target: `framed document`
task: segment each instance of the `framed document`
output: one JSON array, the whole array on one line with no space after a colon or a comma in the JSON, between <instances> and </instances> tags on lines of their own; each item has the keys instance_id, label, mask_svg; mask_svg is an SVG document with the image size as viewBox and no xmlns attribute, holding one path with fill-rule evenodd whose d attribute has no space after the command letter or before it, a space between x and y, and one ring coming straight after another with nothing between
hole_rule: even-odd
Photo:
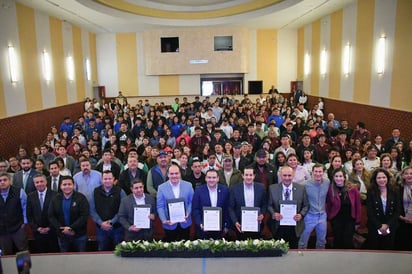
<instances>
[{"instance_id":1,"label":"framed document","mask_svg":"<svg viewBox=\"0 0 412 274\"><path fill-rule=\"evenodd\" d=\"M138 206L134 207L134 223L133 223L137 228L148 229L150 228L150 218L149 218L151 207L150 205L136 205Z\"/></svg>"},{"instance_id":2,"label":"framed document","mask_svg":"<svg viewBox=\"0 0 412 274\"><path fill-rule=\"evenodd\" d=\"M241 226L242 232L259 232L260 226L258 220L260 209L259 207L241 207Z\"/></svg>"},{"instance_id":3,"label":"framed document","mask_svg":"<svg viewBox=\"0 0 412 274\"><path fill-rule=\"evenodd\" d=\"M183 198L179 198L177 199L171 199L167 200L168 211L169 215L169 219L172 223L176 223L183 222L187 219L185 218L186 214L185 207L185 202Z\"/></svg>"},{"instance_id":4,"label":"framed document","mask_svg":"<svg viewBox=\"0 0 412 274\"><path fill-rule=\"evenodd\" d=\"M219 207L203 207L203 230L206 231L221 231L222 211L223 210Z\"/></svg>"},{"instance_id":5,"label":"framed document","mask_svg":"<svg viewBox=\"0 0 412 274\"><path fill-rule=\"evenodd\" d=\"M290 201L280 201L280 214L282 215L282 219L280 221L280 225L287 226L296 226L296 222L294 219L294 217L297 213L297 201L292 201L294 200Z\"/></svg>"}]
</instances>

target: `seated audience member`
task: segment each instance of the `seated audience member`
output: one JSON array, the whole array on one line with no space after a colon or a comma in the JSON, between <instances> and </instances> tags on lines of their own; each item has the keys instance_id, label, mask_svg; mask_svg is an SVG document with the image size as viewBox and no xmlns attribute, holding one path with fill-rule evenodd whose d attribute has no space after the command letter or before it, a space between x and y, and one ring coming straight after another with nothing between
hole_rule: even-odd
<instances>
[{"instance_id":1,"label":"seated audience member","mask_svg":"<svg viewBox=\"0 0 412 274\"><path fill-rule=\"evenodd\" d=\"M90 213L91 217L97 226L96 231L96 238L98 245L98 250L101 251L113 250L113 248L123 240L123 229L119 221L118 213L121 199L127 195L125 193L119 186L115 185L115 178L111 170L107 170L103 172L101 179L102 185L95 188L91 197L90 204Z\"/></svg>"},{"instance_id":2,"label":"seated audience member","mask_svg":"<svg viewBox=\"0 0 412 274\"><path fill-rule=\"evenodd\" d=\"M35 252L42 253L47 253L58 252L59 249L57 241L57 237L56 230L51 225L48 218L48 209L52 199L56 196L56 192L47 187L47 180L45 176L41 174L37 174L33 179L36 190L30 193L27 198L27 218L34 236L35 242Z\"/></svg>"},{"instance_id":3,"label":"seated audience member","mask_svg":"<svg viewBox=\"0 0 412 274\"><path fill-rule=\"evenodd\" d=\"M286 161L286 165L292 168L293 172L293 183L299 184L303 185L305 181L310 179L310 174L307 170L307 169L300 165L298 159L297 155L293 154L289 154L287 157ZM278 175L278 181L282 180L281 179L280 169L278 172L277 177Z\"/></svg>"},{"instance_id":4,"label":"seated audience member","mask_svg":"<svg viewBox=\"0 0 412 274\"><path fill-rule=\"evenodd\" d=\"M399 228L396 233L396 248L400 250L405 250L412 251L412 197L412 167L407 167L402 170L401 175L401 179L402 181L399 194L400 198L400 206L401 208L399 220Z\"/></svg>"},{"instance_id":5,"label":"seated audience member","mask_svg":"<svg viewBox=\"0 0 412 274\"><path fill-rule=\"evenodd\" d=\"M191 183L194 191L198 186L205 184L205 175L202 171L202 169L200 161L198 157L194 157L192 161L191 170L192 172L185 176L182 176L182 179Z\"/></svg>"},{"instance_id":6,"label":"seated audience member","mask_svg":"<svg viewBox=\"0 0 412 274\"><path fill-rule=\"evenodd\" d=\"M140 179L136 179L131 182L131 194L121 199L118 216L119 217L119 221L125 231L125 241L146 240L152 240L154 230L153 223L156 213L156 199L152 196L150 194L144 193L144 182ZM151 225L149 229L135 226L134 221L134 217L135 207L142 205L150 205L150 214L148 217L150 220Z\"/></svg>"},{"instance_id":7,"label":"seated audience member","mask_svg":"<svg viewBox=\"0 0 412 274\"><path fill-rule=\"evenodd\" d=\"M25 223L27 223L26 214L26 206L27 196L24 190L20 187L16 187L11 184L11 176L6 172L0 173L0 193L2 197L0 200L0 241L0 245L3 255L12 255L15 247L17 251L27 250L28 246L25 228Z\"/></svg>"},{"instance_id":8,"label":"seated audience member","mask_svg":"<svg viewBox=\"0 0 412 274\"><path fill-rule=\"evenodd\" d=\"M20 164L22 168L22 169L14 174L13 179L13 186L18 187L24 189L27 194L35 190L35 189L33 181L33 177L39 173L33 168L33 161L30 157L26 156L25 156L20 159Z\"/></svg>"},{"instance_id":9,"label":"seated audience member","mask_svg":"<svg viewBox=\"0 0 412 274\"><path fill-rule=\"evenodd\" d=\"M326 211L328 219L331 222L333 234L333 248L348 249L353 249L353 236L355 232L355 228L361 223L361 208L360 195L358 189L355 187L349 187L346 183L346 174L342 168L337 168L332 173L332 178L326 199Z\"/></svg>"},{"instance_id":10,"label":"seated audience member","mask_svg":"<svg viewBox=\"0 0 412 274\"><path fill-rule=\"evenodd\" d=\"M147 190L152 196L156 197L158 189L158 187L169 179L168 175L168 171L170 164L170 159L168 156L167 152L163 150L161 150L158 155L156 159L157 164L151 168L148 172L147 177Z\"/></svg>"},{"instance_id":11,"label":"seated audience member","mask_svg":"<svg viewBox=\"0 0 412 274\"><path fill-rule=\"evenodd\" d=\"M367 193L368 190L370 185L370 174L364 167L364 162L360 159L353 159L352 162L352 167L353 165L352 171L348 178L349 183L355 184L360 192L360 196L362 201L366 201Z\"/></svg>"},{"instance_id":12,"label":"seated audience member","mask_svg":"<svg viewBox=\"0 0 412 274\"><path fill-rule=\"evenodd\" d=\"M217 171L213 170L208 170L206 173L206 184L199 187L195 190L192 203L192 212L195 224L197 236L202 239L220 239L224 236L225 230L229 229L229 217L228 212L229 194L229 190L225 185L219 184L219 177ZM208 231L204 229L203 218L203 207L218 207L222 210L221 213L221 227L220 231Z\"/></svg>"},{"instance_id":13,"label":"seated audience member","mask_svg":"<svg viewBox=\"0 0 412 274\"><path fill-rule=\"evenodd\" d=\"M368 237L367 241L369 249L384 249L389 250L394 248L395 238L399 223L399 219L401 208L400 201L398 193L390 183L390 174L385 170L380 168L376 168L371 175L370 186L367 196L367 200L368 232Z\"/></svg>"},{"instance_id":14,"label":"seated audience member","mask_svg":"<svg viewBox=\"0 0 412 274\"><path fill-rule=\"evenodd\" d=\"M299 184L293 184L293 168L286 166L280 170L280 177L279 184L274 184L269 187L269 191L268 210L271 217L268 223L274 238L279 240L283 239L289 243L290 248L297 248L299 238L304 228L304 224L303 219L309 208L307 195L304 186ZM296 221L296 225L281 225L280 222L283 217L280 212L280 209L282 201L296 201L297 208L297 212L293 219Z\"/></svg>"},{"instance_id":15,"label":"seated audience member","mask_svg":"<svg viewBox=\"0 0 412 274\"><path fill-rule=\"evenodd\" d=\"M233 160L231 156L229 155L225 155L223 161L223 167L222 169L218 171L219 181L219 183L224 185L230 188L234 185L242 182L242 174L240 170L233 168Z\"/></svg>"},{"instance_id":16,"label":"seated audience member","mask_svg":"<svg viewBox=\"0 0 412 274\"><path fill-rule=\"evenodd\" d=\"M73 178L69 176L63 176L61 179L61 184L60 186L61 192L57 193L50 203L48 213L49 220L52 226L58 232L58 241L61 252L68 252L73 250L81 252L86 251L87 237L87 221L89 214L89 204L85 196L79 192L75 191L75 187Z\"/></svg>"},{"instance_id":17,"label":"seated audience member","mask_svg":"<svg viewBox=\"0 0 412 274\"><path fill-rule=\"evenodd\" d=\"M128 168L122 172L121 173L119 177L118 184L125 192L127 195L131 193L131 182L135 179L140 179L144 182L146 182L147 175L144 171L143 169L139 168L139 163L137 158L133 157L128 157L127 164Z\"/></svg>"},{"instance_id":18,"label":"seated audience member","mask_svg":"<svg viewBox=\"0 0 412 274\"><path fill-rule=\"evenodd\" d=\"M91 164L89 159L85 158L80 159L80 164L81 172L79 172L73 176L76 191L77 191L85 195L89 202L91 201L93 194L95 188L101 186L102 180L101 173L95 170L92 170Z\"/></svg>"},{"instance_id":19,"label":"seated audience member","mask_svg":"<svg viewBox=\"0 0 412 274\"><path fill-rule=\"evenodd\" d=\"M246 167L243 172L243 182L235 185L230 189L229 208L229 213L232 225L233 226L238 240L244 240L249 238L258 239L261 237L261 233L263 226L263 219L267 209L267 200L265 188L262 184L254 181L255 179L254 168ZM257 221L258 222L259 232L248 232L242 230L241 207L258 207L259 209Z\"/></svg>"}]
</instances>

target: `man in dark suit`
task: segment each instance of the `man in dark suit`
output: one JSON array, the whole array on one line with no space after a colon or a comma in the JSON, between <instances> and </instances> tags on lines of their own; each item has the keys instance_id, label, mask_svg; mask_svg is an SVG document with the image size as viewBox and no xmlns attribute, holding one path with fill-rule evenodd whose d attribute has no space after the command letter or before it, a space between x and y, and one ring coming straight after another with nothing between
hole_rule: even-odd
<instances>
[{"instance_id":1,"label":"man in dark suit","mask_svg":"<svg viewBox=\"0 0 412 274\"><path fill-rule=\"evenodd\" d=\"M59 167L57 162L55 161L49 163L49 170L50 176L47 177L47 188L55 192L59 192L60 190L61 177Z\"/></svg>"},{"instance_id":2,"label":"man in dark suit","mask_svg":"<svg viewBox=\"0 0 412 274\"><path fill-rule=\"evenodd\" d=\"M156 210L156 199L152 196L150 194L144 193L144 182L140 179L134 179L131 183L131 194L127 196L122 199L120 204L118 216L119 218L119 222L123 227L125 231L125 241L144 240L152 240L153 232L154 232L153 221L155 220ZM145 229L134 226L134 208L140 205L150 205L150 215L148 216L150 219L151 225L150 229Z\"/></svg>"},{"instance_id":3,"label":"man in dark suit","mask_svg":"<svg viewBox=\"0 0 412 274\"><path fill-rule=\"evenodd\" d=\"M306 214L308 210L308 198L304 186L297 184L292 184L293 176L293 169L287 166L286 166L281 169L280 173L281 183L272 185L269 188L269 195L268 208L271 218L268 222L270 228L275 239L283 239L289 243L290 248L298 248L298 240L304 228L303 218ZM297 211L293 218L297 225L280 225L280 221L284 218L280 213L281 201L296 201Z\"/></svg>"},{"instance_id":4,"label":"man in dark suit","mask_svg":"<svg viewBox=\"0 0 412 274\"><path fill-rule=\"evenodd\" d=\"M215 170L208 170L206 173L206 184L200 186L196 188L193 198L192 203L192 213L196 227L196 231L199 238L206 239L219 239L223 236L225 231L229 227L230 219L228 214L229 192L228 188L224 185L218 184L219 180L218 172ZM211 232L204 231L203 222L203 207L218 207L222 209L221 224L221 231L209 231Z\"/></svg>"},{"instance_id":5,"label":"man in dark suit","mask_svg":"<svg viewBox=\"0 0 412 274\"><path fill-rule=\"evenodd\" d=\"M35 241L35 252L42 253L47 253L58 252L59 250L56 231L51 227L48 218L48 211L49 205L56 193L47 187L47 181L45 176L41 174L36 174L33 179L36 190L29 194L27 200L27 218L32 230Z\"/></svg>"},{"instance_id":6,"label":"man in dark suit","mask_svg":"<svg viewBox=\"0 0 412 274\"><path fill-rule=\"evenodd\" d=\"M102 159L103 161L99 164L96 166L95 170L96 170L102 173L107 170L110 170L114 176L117 181L118 181L121 170L118 164L111 160L111 149L105 149L103 152Z\"/></svg>"},{"instance_id":7,"label":"man in dark suit","mask_svg":"<svg viewBox=\"0 0 412 274\"><path fill-rule=\"evenodd\" d=\"M262 230L262 221L266 212L267 200L264 186L262 184L254 182L255 175L253 168L246 167L243 172L243 183L237 184L232 187L230 192L229 213L231 221L234 226L237 238L243 240L243 239L252 238L256 239L260 237L260 233ZM241 207L258 207L259 211L257 221L259 224L260 228L259 232L246 232L242 231L241 216Z\"/></svg>"},{"instance_id":8,"label":"man in dark suit","mask_svg":"<svg viewBox=\"0 0 412 274\"><path fill-rule=\"evenodd\" d=\"M20 161L20 164L22 168L21 170L14 174L13 179L13 186L24 189L27 194L31 192L36 190L34 186L33 179L33 178L38 172L34 169L32 168L33 162L31 158L27 156L23 156Z\"/></svg>"},{"instance_id":9,"label":"man in dark suit","mask_svg":"<svg viewBox=\"0 0 412 274\"><path fill-rule=\"evenodd\" d=\"M86 197L81 193L73 190L75 187L73 178L70 176L62 176L60 186L61 190L52 200L49 206L48 213L49 220L52 226L58 232L58 241L61 252L70 252L74 247L76 251L82 252L86 252L87 236L87 222L89 215L89 204Z\"/></svg>"}]
</instances>

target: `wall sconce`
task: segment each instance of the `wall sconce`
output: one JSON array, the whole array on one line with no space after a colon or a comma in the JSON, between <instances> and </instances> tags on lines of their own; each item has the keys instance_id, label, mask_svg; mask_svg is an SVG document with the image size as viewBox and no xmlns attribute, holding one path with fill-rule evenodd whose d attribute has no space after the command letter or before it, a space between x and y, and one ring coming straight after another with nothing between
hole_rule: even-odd
<instances>
[{"instance_id":1,"label":"wall sconce","mask_svg":"<svg viewBox=\"0 0 412 274\"><path fill-rule=\"evenodd\" d=\"M17 62L17 58L16 54L15 49L13 46L9 46L8 48L9 62L10 75L11 83L17 83L18 81L18 73Z\"/></svg>"},{"instance_id":2,"label":"wall sconce","mask_svg":"<svg viewBox=\"0 0 412 274\"><path fill-rule=\"evenodd\" d=\"M45 80L47 81L51 81L52 75L51 65L51 61L49 53L45 50L41 53L43 53L43 75Z\"/></svg>"},{"instance_id":3,"label":"wall sconce","mask_svg":"<svg viewBox=\"0 0 412 274\"><path fill-rule=\"evenodd\" d=\"M320 56L320 74L323 76L325 76L327 72L327 52L325 48L323 49L322 50Z\"/></svg>"},{"instance_id":4,"label":"wall sconce","mask_svg":"<svg viewBox=\"0 0 412 274\"><path fill-rule=\"evenodd\" d=\"M384 74L385 65L386 49L386 38L385 36L381 36L378 41L377 49L376 54L376 67L377 73L381 75Z\"/></svg>"},{"instance_id":5,"label":"wall sconce","mask_svg":"<svg viewBox=\"0 0 412 274\"><path fill-rule=\"evenodd\" d=\"M304 75L306 76L310 74L310 57L309 53L306 53L304 57Z\"/></svg>"},{"instance_id":6,"label":"wall sconce","mask_svg":"<svg viewBox=\"0 0 412 274\"><path fill-rule=\"evenodd\" d=\"M85 62L86 64L86 75L87 81L91 81L91 66L90 61L87 57Z\"/></svg>"},{"instance_id":7,"label":"wall sconce","mask_svg":"<svg viewBox=\"0 0 412 274\"><path fill-rule=\"evenodd\" d=\"M345 45L343 55L343 73L346 77L347 76L350 74L351 62L351 45L349 42Z\"/></svg>"},{"instance_id":8,"label":"wall sconce","mask_svg":"<svg viewBox=\"0 0 412 274\"><path fill-rule=\"evenodd\" d=\"M75 76L75 72L74 65L73 57L69 56L66 60L67 70L67 76L69 81L74 81Z\"/></svg>"}]
</instances>

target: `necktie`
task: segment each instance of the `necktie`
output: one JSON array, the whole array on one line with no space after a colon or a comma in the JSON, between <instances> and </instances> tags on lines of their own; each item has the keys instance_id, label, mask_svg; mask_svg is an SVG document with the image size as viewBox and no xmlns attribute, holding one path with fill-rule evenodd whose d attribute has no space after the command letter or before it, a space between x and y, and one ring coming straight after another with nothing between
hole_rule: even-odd
<instances>
[{"instance_id":1,"label":"necktie","mask_svg":"<svg viewBox=\"0 0 412 274\"><path fill-rule=\"evenodd\" d=\"M55 177L53 177L52 190L54 191L58 191L57 186L57 178Z\"/></svg>"},{"instance_id":2,"label":"necktie","mask_svg":"<svg viewBox=\"0 0 412 274\"><path fill-rule=\"evenodd\" d=\"M40 195L39 200L40 198L40 203L41 209L43 209L44 201L44 194L45 193L41 192L38 194Z\"/></svg>"},{"instance_id":3,"label":"necktie","mask_svg":"<svg viewBox=\"0 0 412 274\"><path fill-rule=\"evenodd\" d=\"M289 200L290 198L290 192L288 188L286 188L284 196L285 196L285 200Z\"/></svg>"},{"instance_id":4,"label":"necktie","mask_svg":"<svg viewBox=\"0 0 412 274\"><path fill-rule=\"evenodd\" d=\"M23 175L23 187L24 191L26 189L27 181L29 176L29 172L24 172Z\"/></svg>"}]
</instances>

